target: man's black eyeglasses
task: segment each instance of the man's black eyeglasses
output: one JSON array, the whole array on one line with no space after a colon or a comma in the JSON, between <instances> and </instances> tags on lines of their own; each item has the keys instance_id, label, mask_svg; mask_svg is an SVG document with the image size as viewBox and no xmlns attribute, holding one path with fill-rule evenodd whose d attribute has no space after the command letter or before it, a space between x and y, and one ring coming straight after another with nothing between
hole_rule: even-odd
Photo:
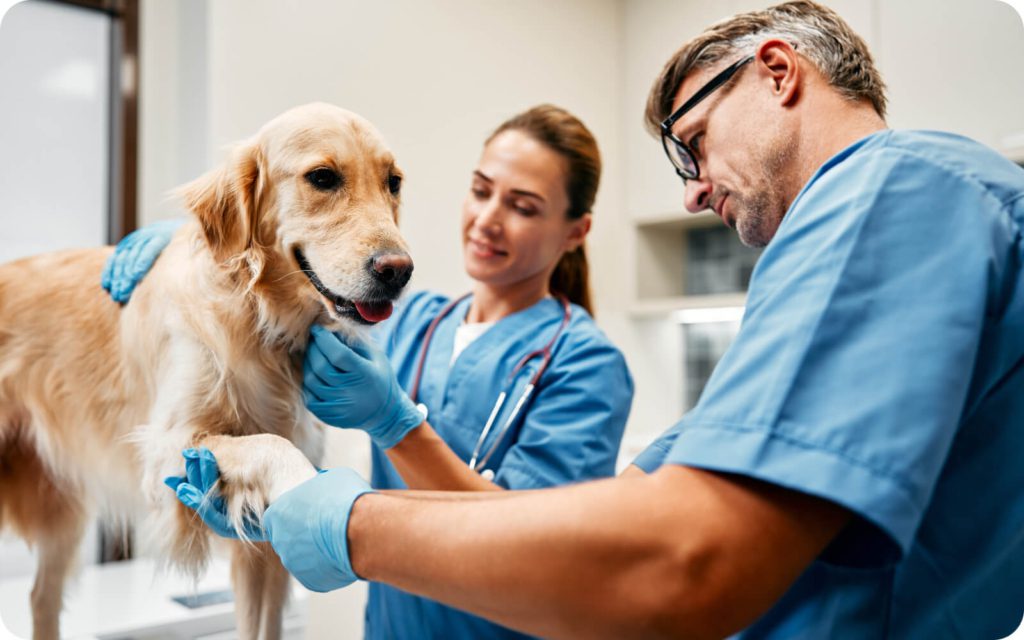
<instances>
[{"instance_id":1,"label":"man's black eyeglasses","mask_svg":"<svg viewBox=\"0 0 1024 640\"><path fill-rule=\"evenodd\" d=\"M698 178L700 174L699 166L693 153L689 147L672 132L672 126L684 115L717 89L723 85L743 66L753 60L755 56L748 56L734 63L714 77L702 87L688 100L684 104L660 124L661 136L664 150L674 167L676 172L684 181Z\"/></svg>"}]
</instances>

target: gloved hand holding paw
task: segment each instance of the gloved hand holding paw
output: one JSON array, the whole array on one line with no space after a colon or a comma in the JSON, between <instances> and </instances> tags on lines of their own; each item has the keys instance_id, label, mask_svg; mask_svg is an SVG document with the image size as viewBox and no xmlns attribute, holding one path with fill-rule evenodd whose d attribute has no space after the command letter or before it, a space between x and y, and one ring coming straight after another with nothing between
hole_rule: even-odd
<instances>
[{"instance_id":1,"label":"gloved hand holding paw","mask_svg":"<svg viewBox=\"0 0 1024 640\"><path fill-rule=\"evenodd\" d=\"M351 469L345 467L321 471L311 479L284 493L268 507L263 516L263 527L255 522L245 524L244 537L252 541L269 541L287 570L310 590L323 592L346 586L359 579L351 565L348 548L348 520L355 501L364 494L374 492L369 484ZM164 481L176 494L180 501L194 510L212 530L223 537L240 538L238 531L229 523L224 500L216 490L219 473L214 455L206 448L183 450L186 463L186 477L170 476Z\"/></svg>"},{"instance_id":2,"label":"gloved hand holding paw","mask_svg":"<svg viewBox=\"0 0 1024 640\"><path fill-rule=\"evenodd\" d=\"M182 452L186 466L186 477L170 476L164 479L164 483L174 491L181 502L196 511L209 528L222 537L237 539L243 537L252 541L264 541L268 538L258 522L247 521L242 535L229 523L225 502L215 486L220 476L216 460L212 452L205 448L189 448Z\"/></svg>"}]
</instances>

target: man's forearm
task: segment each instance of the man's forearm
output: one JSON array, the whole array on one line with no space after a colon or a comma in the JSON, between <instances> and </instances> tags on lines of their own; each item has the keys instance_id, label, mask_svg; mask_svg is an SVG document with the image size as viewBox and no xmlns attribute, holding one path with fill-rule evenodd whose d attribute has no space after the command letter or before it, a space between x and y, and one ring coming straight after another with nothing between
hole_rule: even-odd
<instances>
[{"instance_id":1,"label":"man's forearm","mask_svg":"<svg viewBox=\"0 0 1024 640\"><path fill-rule=\"evenodd\" d=\"M744 627L767 609L819 553L850 516L843 509L815 498L752 481L671 465L650 476L641 474L556 489L474 495L474 499L452 499L444 493L394 492L362 496L354 505L348 527L350 557L356 573L365 579L382 582L467 610L512 628L547 637L723 637Z\"/></svg>"},{"instance_id":2,"label":"man's forearm","mask_svg":"<svg viewBox=\"0 0 1024 640\"><path fill-rule=\"evenodd\" d=\"M663 511L638 498L649 490L648 477L626 480L604 481L562 489L500 494L490 499L450 500L443 494L406 494L366 495L355 504L349 526L351 556L356 573L367 579L384 582L465 609L511 627L547 637L587 636L625 637L639 632L638 619L655 627L660 623L651 616L671 585L668 574L677 572L663 535L656 533L671 526ZM650 612L642 610L645 602L652 605Z\"/></svg>"}]
</instances>

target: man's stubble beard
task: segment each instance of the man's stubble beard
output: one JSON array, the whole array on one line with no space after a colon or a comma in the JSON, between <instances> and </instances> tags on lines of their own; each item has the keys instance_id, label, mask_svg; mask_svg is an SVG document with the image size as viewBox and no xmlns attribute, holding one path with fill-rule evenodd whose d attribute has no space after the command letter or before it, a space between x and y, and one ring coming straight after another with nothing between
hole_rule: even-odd
<instances>
[{"instance_id":1,"label":"man's stubble beard","mask_svg":"<svg viewBox=\"0 0 1024 640\"><path fill-rule=\"evenodd\" d=\"M778 136L757 154L761 160L754 165L759 168L749 196L732 196L739 208L736 220L736 228L740 241L748 247L759 248L766 246L774 236L788 208L783 183L780 178L795 156L795 143L791 138Z\"/></svg>"}]
</instances>

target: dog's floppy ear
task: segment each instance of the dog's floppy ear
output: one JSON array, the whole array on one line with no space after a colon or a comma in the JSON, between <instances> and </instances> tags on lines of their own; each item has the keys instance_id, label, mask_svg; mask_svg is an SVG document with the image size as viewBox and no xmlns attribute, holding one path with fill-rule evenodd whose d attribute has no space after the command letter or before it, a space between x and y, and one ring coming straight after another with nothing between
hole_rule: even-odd
<instances>
[{"instance_id":1,"label":"dog's floppy ear","mask_svg":"<svg viewBox=\"0 0 1024 640\"><path fill-rule=\"evenodd\" d=\"M258 145L254 143L243 143L234 148L224 166L208 173L181 188L180 192L186 205L198 218L208 244L216 260L221 263L243 252L253 244L257 226L260 184L261 156Z\"/></svg>"}]
</instances>

